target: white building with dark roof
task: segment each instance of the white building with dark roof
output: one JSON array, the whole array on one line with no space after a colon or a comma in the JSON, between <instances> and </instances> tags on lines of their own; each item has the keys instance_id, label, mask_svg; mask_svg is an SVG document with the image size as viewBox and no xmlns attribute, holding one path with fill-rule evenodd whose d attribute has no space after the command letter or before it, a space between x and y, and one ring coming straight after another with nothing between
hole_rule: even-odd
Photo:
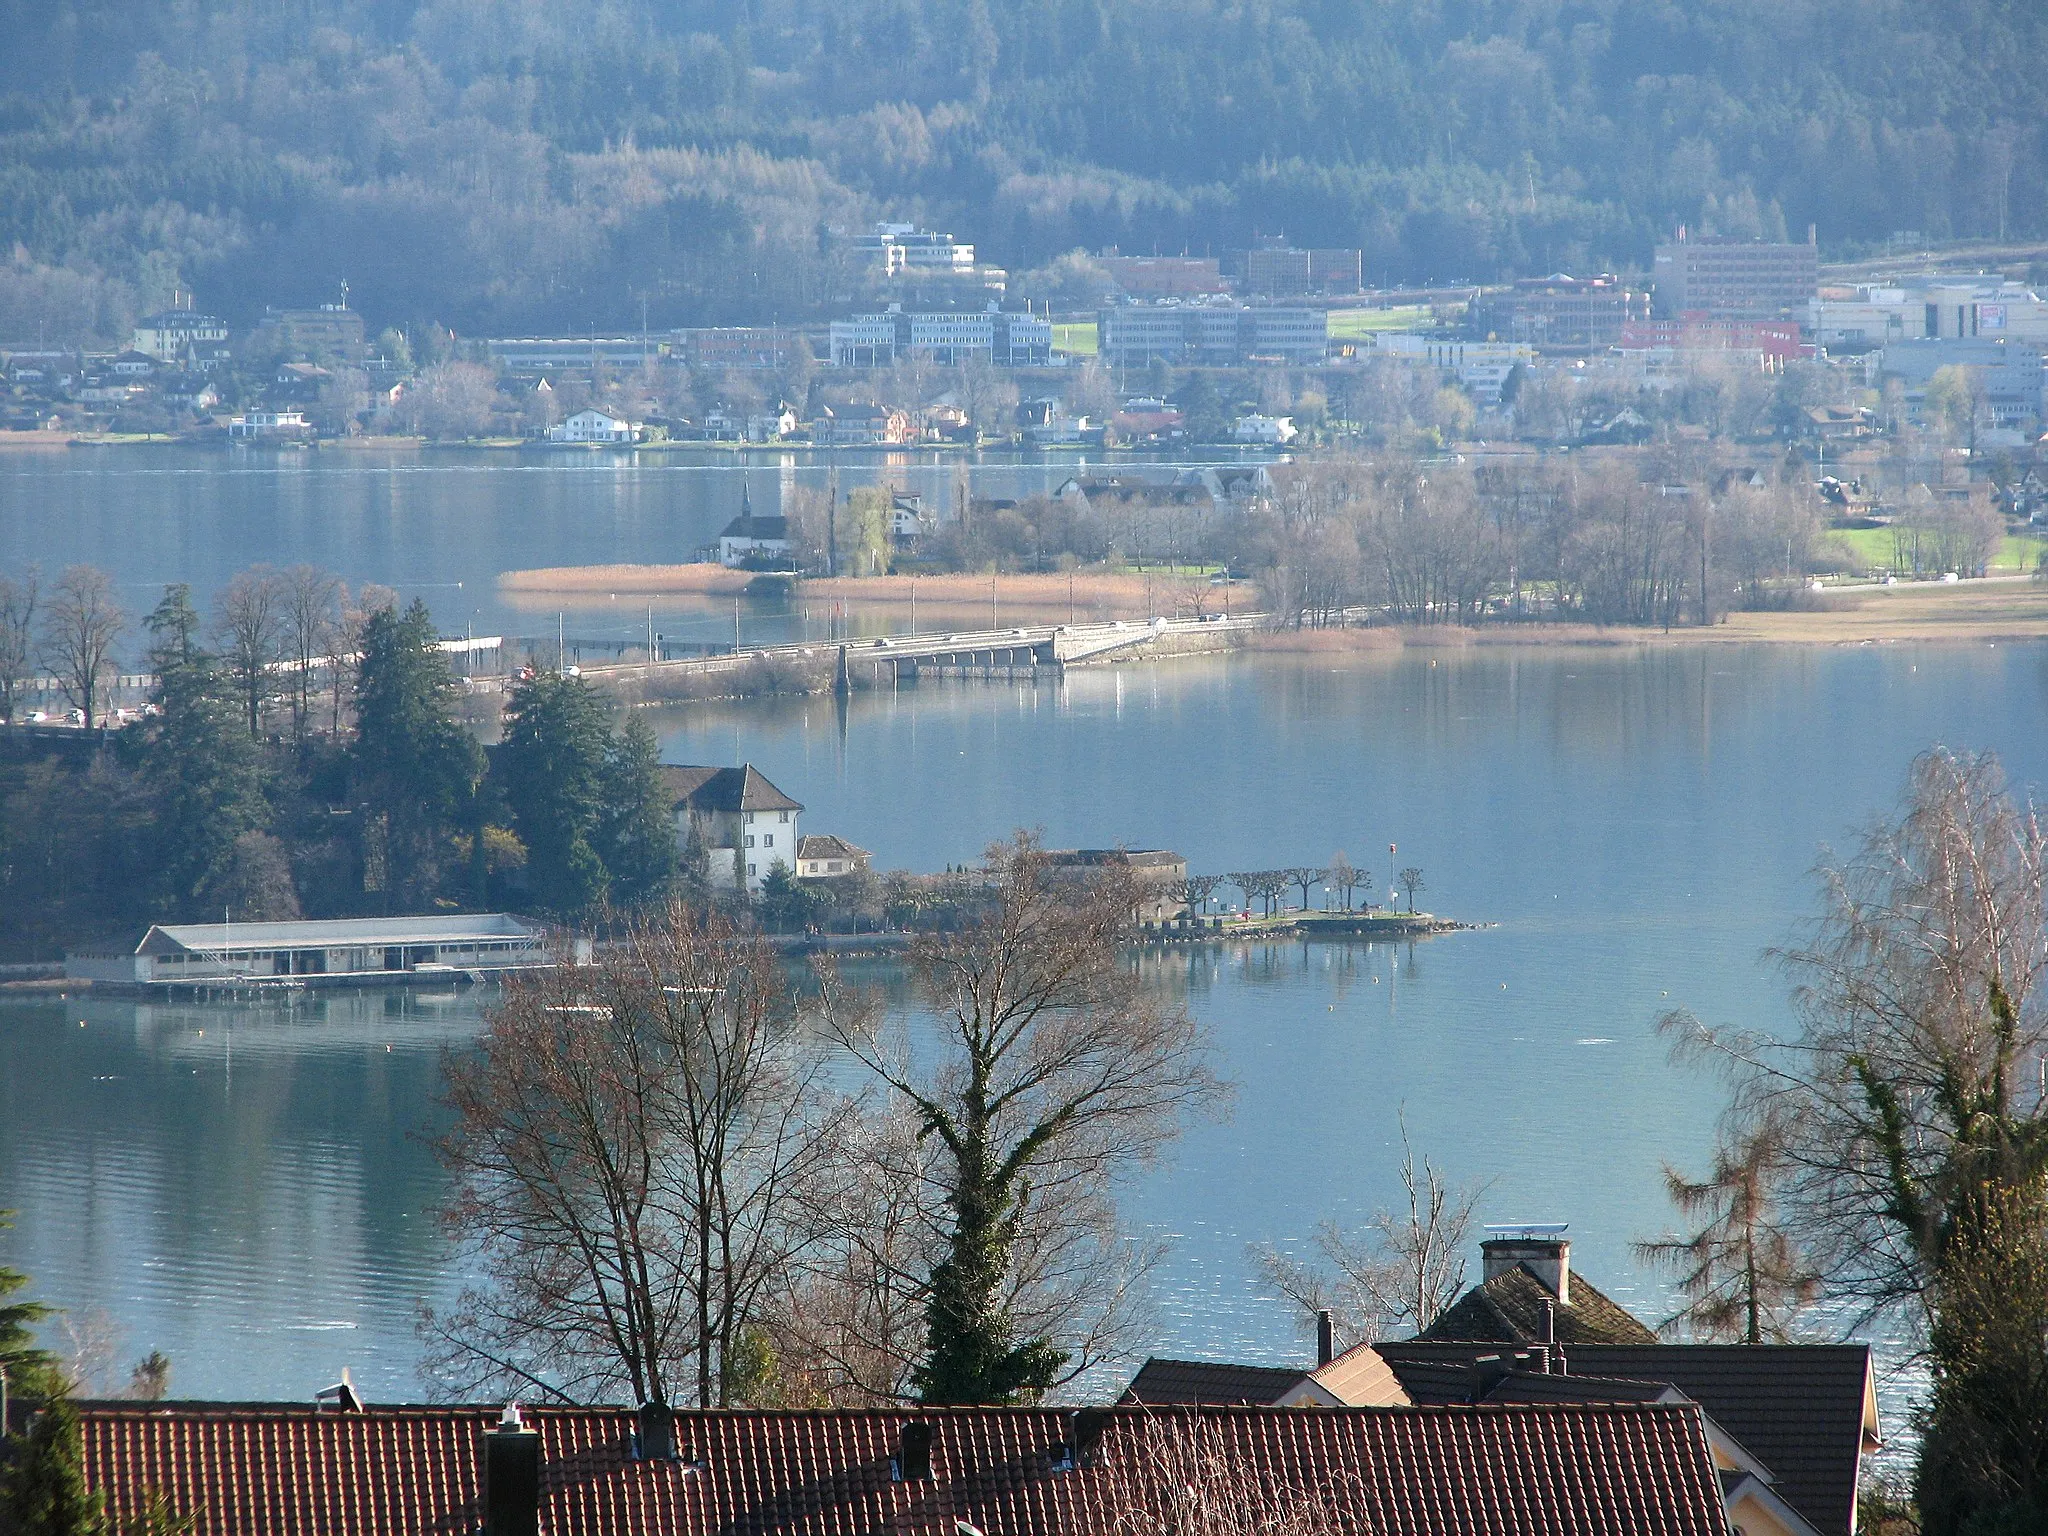
<instances>
[{"instance_id":1,"label":"white building with dark roof","mask_svg":"<svg viewBox=\"0 0 2048 1536\"><path fill-rule=\"evenodd\" d=\"M688 850L693 840L706 856L709 883L716 888L758 890L776 863L795 873L800 843L799 818L805 807L772 784L749 763L736 768L695 765L663 765L663 781L671 795L679 845Z\"/></svg>"}]
</instances>

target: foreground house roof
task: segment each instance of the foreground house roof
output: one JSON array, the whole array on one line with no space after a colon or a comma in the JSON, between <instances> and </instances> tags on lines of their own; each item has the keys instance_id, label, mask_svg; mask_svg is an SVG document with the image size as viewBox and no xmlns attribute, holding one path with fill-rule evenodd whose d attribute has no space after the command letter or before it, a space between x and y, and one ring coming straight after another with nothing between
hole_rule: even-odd
<instances>
[{"instance_id":1,"label":"foreground house roof","mask_svg":"<svg viewBox=\"0 0 2048 1536\"><path fill-rule=\"evenodd\" d=\"M1146 1360L1120 1400L1126 1405L1169 1406L1271 1406L1304 1380L1306 1373L1296 1368L1154 1358Z\"/></svg>"},{"instance_id":2,"label":"foreground house roof","mask_svg":"<svg viewBox=\"0 0 2048 1536\"><path fill-rule=\"evenodd\" d=\"M531 1410L526 1420L539 1434L541 1536L958 1536L965 1526L992 1536L1096 1536L1153 1526L1132 1510L1158 1476L1157 1452L1169 1437L1215 1447L1266 1486L1319 1491L1330 1499L1340 1530L1376 1536L1729 1536L1701 1412L1691 1405L1540 1405L1305 1411L1262 1409L1111 1410L1079 1415L1044 1409L682 1413L675 1418L676 1460L634 1460L634 1414L621 1410ZM481 1461L497 1409L413 1407L337 1412L278 1405L100 1403L82 1409L86 1476L124 1514L152 1487L194 1520L195 1536L472 1536L482 1524ZM908 1423L930 1426L930 1476L897 1478L892 1466Z\"/></svg>"},{"instance_id":3,"label":"foreground house roof","mask_svg":"<svg viewBox=\"0 0 2048 1536\"><path fill-rule=\"evenodd\" d=\"M1879 1430L1871 1355L1867 1345L1670 1345L1624 1346L1585 1344L1565 1349L1571 1375L1545 1385L1552 1393L1584 1392L1577 1377L1667 1384L1697 1403L1774 1474L1773 1487L1816 1529L1831 1536L1848 1536L1854 1529L1861 1454L1879 1445ZM1416 1403L1462 1402L1470 1390L1469 1361L1498 1347L1410 1340L1374 1345Z\"/></svg>"}]
</instances>

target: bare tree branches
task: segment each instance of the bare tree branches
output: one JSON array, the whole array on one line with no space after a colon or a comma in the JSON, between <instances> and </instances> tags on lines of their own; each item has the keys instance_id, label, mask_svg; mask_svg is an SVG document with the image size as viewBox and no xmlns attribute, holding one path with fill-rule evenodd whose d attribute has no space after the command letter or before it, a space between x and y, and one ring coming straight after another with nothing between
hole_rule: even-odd
<instances>
[{"instance_id":1,"label":"bare tree branches","mask_svg":"<svg viewBox=\"0 0 2048 1536\"><path fill-rule=\"evenodd\" d=\"M328 671L338 689L341 663L333 654L341 635L341 599L343 588L338 578L313 566L300 563L280 575L281 640L284 652L294 666L291 700L294 740L303 741L310 727L312 680L316 665L322 656L329 657Z\"/></svg>"},{"instance_id":2,"label":"bare tree branches","mask_svg":"<svg viewBox=\"0 0 2048 1536\"><path fill-rule=\"evenodd\" d=\"M17 579L0 578L0 723L12 723L20 690L31 678L36 617L40 586L39 572L32 566Z\"/></svg>"},{"instance_id":3,"label":"bare tree branches","mask_svg":"<svg viewBox=\"0 0 2048 1536\"><path fill-rule=\"evenodd\" d=\"M1183 1115L1215 1100L1220 1088L1205 1062L1199 1031L1183 1010L1159 1007L1122 961L1137 894L1127 873L1111 866L1082 881L1055 872L1032 836L1021 834L989 851L990 901L986 914L958 933L921 936L911 951L910 968L923 1003L938 1020L941 1056L925 1065L886 1036L876 1000L849 994L829 970L821 972L826 1028L918 1121L918 1136L937 1150L951 1218L944 1257L932 1270L926 1304L927 1348L913 1379L928 1402L999 1402L1038 1392L1086 1367L1086 1347L1071 1325L1035 1333L1016 1309L1019 1241L1030 1206L1049 1199L1075 1211L1175 1135Z\"/></svg>"},{"instance_id":4,"label":"bare tree branches","mask_svg":"<svg viewBox=\"0 0 2048 1536\"><path fill-rule=\"evenodd\" d=\"M250 736L258 739L261 707L271 691L271 666L280 658L285 626L287 593L283 582L269 566L257 565L235 575L216 598L215 636L227 670L242 697Z\"/></svg>"},{"instance_id":5,"label":"bare tree branches","mask_svg":"<svg viewBox=\"0 0 2048 1536\"><path fill-rule=\"evenodd\" d=\"M680 906L629 930L602 962L513 983L476 1056L447 1060L448 1100L461 1119L439 1148L457 1183L442 1216L448 1231L477 1252L490 1281L466 1292L454 1312L422 1320L443 1377L470 1391L497 1385L578 1402L625 1388L640 1402L674 1402L689 1387L699 1405L722 1405L751 1392L764 1294L784 1281L799 1239L795 1199L836 1138L814 1115L832 1113L792 1035L793 1007L766 942Z\"/></svg>"},{"instance_id":6,"label":"bare tree branches","mask_svg":"<svg viewBox=\"0 0 2048 1536\"><path fill-rule=\"evenodd\" d=\"M61 690L80 711L88 730L95 724L101 692L114 666L114 650L127 626L128 617L115 598L111 577L93 566L75 565L66 568L55 585L45 611L40 650L42 661L55 673Z\"/></svg>"},{"instance_id":7,"label":"bare tree branches","mask_svg":"<svg viewBox=\"0 0 2048 1536\"><path fill-rule=\"evenodd\" d=\"M1300 1308L1303 1325L1313 1329L1318 1311L1331 1311L1340 1340L1355 1342L1383 1337L1398 1327L1421 1331L1455 1300L1464 1287L1466 1249L1482 1185L1453 1186L1425 1156L1419 1169L1403 1116L1400 1121L1405 1209L1382 1207L1362 1228L1346 1230L1331 1219L1320 1223L1311 1239L1321 1264L1302 1262L1269 1245L1253 1245L1249 1252L1268 1283Z\"/></svg>"}]
</instances>

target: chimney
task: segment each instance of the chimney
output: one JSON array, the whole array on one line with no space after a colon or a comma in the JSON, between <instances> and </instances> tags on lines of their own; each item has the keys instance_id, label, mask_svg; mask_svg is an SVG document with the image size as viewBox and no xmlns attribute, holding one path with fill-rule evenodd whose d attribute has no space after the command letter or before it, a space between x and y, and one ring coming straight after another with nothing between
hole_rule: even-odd
<instances>
[{"instance_id":1,"label":"chimney","mask_svg":"<svg viewBox=\"0 0 2048 1536\"><path fill-rule=\"evenodd\" d=\"M673 1410L666 1403L650 1402L641 1405L636 1414L639 1459L651 1461L671 1461L677 1459Z\"/></svg>"},{"instance_id":2,"label":"chimney","mask_svg":"<svg viewBox=\"0 0 2048 1536\"><path fill-rule=\"evenodd\" d=\"M499 1424L484 1435L483 1490L484 1514L482 1536L539 1536L540 1478L540 1435L523 1424L517 1403L508 1403Z\"/></svg>"},{"instance_id":3,"label":"chimney","mask_svg":"<svg viewBox=\"0 0 2048 1536\"><path fill-rule=\"evenodd\" d=\"M1319 1309L1316 1315L1317 1335L1317 1369L1330 1365L1334 1357L1334 1325L1332 1312L1328 1309Z\"/></svg>"},{"instance_id":4,"label":"chimney","mask_svg":"<svg viewBox=\"0 0 2048 1536\"><path fill-rule=\"evenodd\" d=\"M1558 1305L1570 1307L1569 1239L1564 1236L1565 1224L1494 1226L1486 1229L1494 1235L1482 1242L1483 1280L1487 1282L1520 1266L1529 1270L1551 1291Z\"/></svg>"},{"instance_id":5,"label":"chimney","mask_svg":"<svg viewBox=\"0 0 2048 1536\"><path fill-rule=\"evenodd\" d=\"M898 1449L893 1468L896 1482L928 1481L932 1473L933 1425L922 1421L908 1421L900 1427Z\"/></svg>"}]
</instances>

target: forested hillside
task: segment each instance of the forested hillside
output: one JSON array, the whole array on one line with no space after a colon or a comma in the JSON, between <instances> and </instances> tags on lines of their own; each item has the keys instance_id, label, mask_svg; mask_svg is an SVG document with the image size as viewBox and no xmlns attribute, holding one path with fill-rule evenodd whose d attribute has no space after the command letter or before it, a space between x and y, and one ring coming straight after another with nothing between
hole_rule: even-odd
<instances>
[{"instance_id":1,"label":"forested hillside","mask_svg":"<svg viewBox=\"0 0 2048 1536\"><path fill-rule=\"evenodd\" d=\"M1653 239L1683 221L1697 230L1802 235L1809 222L1839 252L1912 228L1930 236L2040 234L2048 223L2048 7L2035 0L1261 0L588 0L0 0L0 237L13 254L0 275L0 341L104 335L181 284L239 321L270 303L330 298L343 277L375 323L438 320L460 329L575 329L653 323L744 321L813 313L848 287L826 232L885 216L949 227L1016 271L1075 247L1222 251L1261 231L1365 250L1368 279L1474 278L1646 263Z\"/></svg>"}]
</instances>

